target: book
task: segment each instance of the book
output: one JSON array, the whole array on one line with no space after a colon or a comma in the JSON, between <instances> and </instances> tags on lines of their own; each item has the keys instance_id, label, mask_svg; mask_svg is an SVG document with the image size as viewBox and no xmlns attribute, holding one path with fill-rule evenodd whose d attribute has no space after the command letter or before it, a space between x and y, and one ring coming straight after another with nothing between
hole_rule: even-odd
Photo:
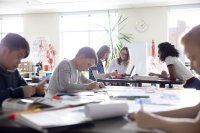
<instances>
[{"instance_id":1,"label":"book","mask_svg":"<svg viewBox=\"0 0 200 133\"><path fill-rule=\"evenodd\" d=\"M19 111L32 110L40 108L41 109L53 107L49 105L41 102L38 102L30 98L31 99L21 99L9 98L5 100L4 100L2 104L2 109L5 111Z\"/></svg>"},{"instance_id":2,"label":"book","mask_svg":"<svg viewBox=\"0 0 200 133\"><path fill-rule=\"evenodd\" d=\"M86 116L85 115L83 111L83 107L76 107L74 108L68 108L52 110L37 112L31 113L27 113L21 114L16 116L15 121L16 122L23 125L39 131L44 133L57 132L65 131L69 129L75 128L83 126L92 126L93 124L91 119Z\"/></svg>"},{"instance_id":3,"label":"book","mask_svg":"<svg viewBox=\"0 0 200 133\"><path fill-rule=\"evenodd\" d=\"M88 104L84 106L69 108L56 109L43 111L39 112L27 113L21 114L16 117L15 121L25 126L27 126L34 129L44 133L47 133L55 131L60 131L75 128L82 126L92 126L94 120L106 119L116 117L120 117L125 116L128 112L128 104L126 103L107 103L99 104L101 103L96 104L92 103L93 104Z\"/></svg>"}]
</instances>

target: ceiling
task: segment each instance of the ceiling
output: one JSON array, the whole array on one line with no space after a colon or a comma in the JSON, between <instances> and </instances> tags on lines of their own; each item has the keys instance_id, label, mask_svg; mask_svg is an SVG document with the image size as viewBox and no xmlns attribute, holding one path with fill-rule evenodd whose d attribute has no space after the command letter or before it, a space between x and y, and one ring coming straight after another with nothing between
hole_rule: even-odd
<instances>
[{"instance_id":1,"label":"ceiling","mask_svg":"<svg viewBox=\"0 0 200 133\"><path fill-rule=\"evenodd\" d=\"M59 12L67 12L84 11L99 10L112 9L133 8L145 7L160 6L176 5L189 4L195 4L200 3L200 0L0 0L0 14L10 14L31 13L38 13Z\"/></svg>"}]
</instances>

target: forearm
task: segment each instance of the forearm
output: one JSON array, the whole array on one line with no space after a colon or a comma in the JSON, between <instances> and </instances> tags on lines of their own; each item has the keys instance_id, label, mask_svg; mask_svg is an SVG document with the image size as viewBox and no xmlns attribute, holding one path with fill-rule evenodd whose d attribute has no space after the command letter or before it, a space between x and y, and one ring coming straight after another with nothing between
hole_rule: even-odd
<instances>
[{"instance_id":1,"label":"forearm","mask_svg":"<svg viewBox=\"0 0 200 133\"><path fill-rule=\"evenodd\" d=\"M17 87L19 88L9 88L0 90L0 105L5 99L10 98L23 98L24 96L24 95L23 91L21 87Z\"/></svg>"},{"instance_id":2,"label":"forearm","mask_svg":"<svg viewBox=\"0 0 200 133\"><path fill-rule=\"evenodd\" d=\"M179 118L181 119L173 118L158 118L156 122L154 123L155 127L153 128L158 129L171 133L199 133L200 131L200 125L199 120L191 119L187 119Z\"/></svg>"},{"instance_id":3,"label":"forearm","mask_svg":"<svg viewBox=\"0 0 200 133\"><path fill-rule=\"evenodd\" d=\"M155 112L153 113L161 116L171 117L182 118L195 118L197 114L200 109L200 105L199 104L197 105L192 107L188 107L174 110L169 111Z\"/></svg>"},{"instance_id":4,"label":"forearm","mask_svg":"<svg viewBox=\"0 0 200 133\"><path fill-rule=\"evenodd\" d=\"M104 79L108 77L108 75L104 73L100 74L102 73L98 73L95 69L95 71L93 71L93 76L94 74L95 79Z\"/></svg>"},{"instance_id":5,"label":"forearm","mask_svg":"<svg viewBox=\"0 0 200 133\"><path fill-rule=\"evenodd\" d=\"M86 84L78 84L70 83L65 87L65 91L70 92L76 91L75 92L78 90L83 90L88 89Z\"/></svg>"}]
</instances>

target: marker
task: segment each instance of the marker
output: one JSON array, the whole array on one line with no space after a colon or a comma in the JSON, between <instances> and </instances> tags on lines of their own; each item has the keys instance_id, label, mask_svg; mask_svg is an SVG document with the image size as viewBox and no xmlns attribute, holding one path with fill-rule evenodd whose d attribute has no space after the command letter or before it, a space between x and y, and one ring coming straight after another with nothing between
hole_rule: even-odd
<instances>
[{"instance_id":1,"label":"marker","mask_svg":"<svg viewBox=\"0 0 200 133\"><path fill-rule=\"evenodd\" d=\"M0 117L0 120L4 119L8 119L8 118L12 120L14 120L15 119L17 115L30 113L37 112L41 112L41 109L39 108L36 109L23 111L15 112L14 112L4 115Z\"/></svg>"}]
</instances>

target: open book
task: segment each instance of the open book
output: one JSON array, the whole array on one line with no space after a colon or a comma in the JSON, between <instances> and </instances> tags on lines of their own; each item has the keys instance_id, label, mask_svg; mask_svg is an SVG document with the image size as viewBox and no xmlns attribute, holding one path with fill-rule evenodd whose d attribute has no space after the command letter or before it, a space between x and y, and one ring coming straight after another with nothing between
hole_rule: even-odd
<instances>
[{"instance_id":1,"label":"open book","mask_svg":"<svg viewBox=\"0 0 200 133\"><path fill-rule=\"evenodd\" d=\"M77 107L75 108L66 108L62 109L45 111L32 113L27 113L18 115L15 119L16 122L21 124L27 126L44 133L55 132L63 131L66 130L79 127L80 126L89 126L93 125L93 124L90 118L86 117L83 111L79 111L84 107Z\"/></svg>"},{"instance_id":2,"label":"open book","mask_svg":"<svg viewBox=\"0 0 200 133\"><path fill-rule=\"evenodd\" d=\"M65 130L73 128L78 126L93 125L92 121L95 120L111 118L115 117L124 116L128 113L128 105L125 103L109 103L105 104L89 104L85 106L76 107L72 108L68 108L56 109L45 111L40 112L30 113L21 114L16 117L15 121L24 125L45 133L57 130L62 131L60 130Z\"/></svg>"},{"instance_id":3,"label":"open book","mask_svg":"<svg viewBox=\"0 0 200 133\"><path fill-rule=\"evenodd\" d=\"M35 100L29 99L19 99L9 98L5 100L4 100L2 104L2 109L6 111L20 111L31 110L40 108L40 109L52 107L52 106L49 105L44 103L33 101Z\"/></svg>"}]
</instances>

